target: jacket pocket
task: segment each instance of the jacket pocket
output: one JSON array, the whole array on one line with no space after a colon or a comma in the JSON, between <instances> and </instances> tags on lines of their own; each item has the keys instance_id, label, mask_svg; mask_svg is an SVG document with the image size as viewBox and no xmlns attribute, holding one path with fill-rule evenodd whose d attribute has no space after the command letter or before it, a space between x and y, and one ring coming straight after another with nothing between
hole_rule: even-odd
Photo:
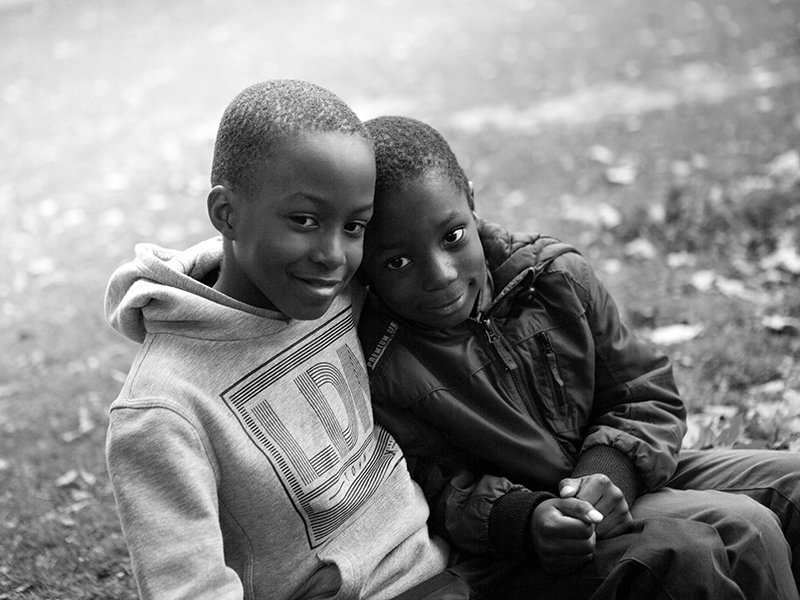
<instances>
[{"instance_id":1,"label":"jacket pocket","mask_svg":"<svg viewBox=\"0 0 800 600\"><path fill-rule=\"evenodd\" d=\"M542 331L535 335L543 359L544 369L549 386L554 406L558 417L568 426L571 424L573 408L568 400L565 380L562 374L557 355L551 339L547 331Z\"/></svg>"}]
</instances>

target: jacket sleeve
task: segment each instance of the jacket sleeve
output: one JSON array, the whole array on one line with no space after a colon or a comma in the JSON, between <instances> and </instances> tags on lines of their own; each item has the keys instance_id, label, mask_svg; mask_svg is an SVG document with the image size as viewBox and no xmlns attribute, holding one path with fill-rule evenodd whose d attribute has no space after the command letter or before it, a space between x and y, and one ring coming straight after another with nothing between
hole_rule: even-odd
<instances>
[{"instance_id":1,"label":"jacket sleeve","mask_svg":"<svg viewBox=\"0 0 800 600\"><path fill-rule=\"evenodd\" d=\"M238 575L225 564L216 493L217 481L214 465L198 432L182 415L165 408L144 405L140 408L112 408L107 440L107 461L125 538L131 555L133 570L142 600L216 599L239 600L244 596Z\"/></svg>"},{"instance_id":2,"label":"jacket sleeve","mask_svg":"<svg viewBox=\"0 0 800 600\"><path fill-rule=\"evenodd\" d=\"M630 504L645 491L657 490L674 474L682 439L686 431L686 411L674 381L671 363L667 357L635 336L622 322L616 304L587 261L578 255L572 254L566 259L576 265L577 282L585 295L586 316L594 343L595 387L591 419L573 475L578 476L593 473L605 473L621 488Z\"/></svg>"},{"instance_id":3,"label":"jacket sleeve","mask_svg":"<svg viewBox=\"0 0 800 600\"><path fill-rule=\"evenodd\" d=\"M434 532L443 537L459 551L469 554L493 554L508 558L534 558L528 535L530 515L539 503L554 496L547 492L533 492L502 477L481 473L479 465L470 465L466 455L447 442L435 429L416 417L411 410L387 406L378 402L373 398L375 419L388 429L403 450L412 476L422 488L431 508L431 519L429 524Z\"/></svg>"}]
</instances>

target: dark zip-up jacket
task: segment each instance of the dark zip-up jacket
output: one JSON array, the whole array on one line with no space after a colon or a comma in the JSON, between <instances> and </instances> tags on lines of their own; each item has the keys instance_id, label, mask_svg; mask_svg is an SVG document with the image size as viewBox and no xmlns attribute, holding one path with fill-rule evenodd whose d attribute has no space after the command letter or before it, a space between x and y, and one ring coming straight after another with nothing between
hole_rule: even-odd
<instances>
[{"instance_id":1,"label":"dark zip-up jacket","mask_svg":"<svg viewBox=\"0 0 800 600\"><path fill-rule=\"evenodd\" d=\"M451 330L435 330L405 321L372 295L362 314L358 330L367 360L375 415L395 437L409 459L409 469L422 486L432 507L432 526L465 553L494 553L508 557L532 556L526 523L538 502L556 495L560 479L604 472L622 490L630 506L641 493L658 489L672 476L685 430L685 409L676 388L669 359L634 336L621 321L615 303L585 259L573 247L549 237L508 233L503 228L479 220L478 226L488 268L487 279L472 318Z\"/></svg>"}]
</instances>

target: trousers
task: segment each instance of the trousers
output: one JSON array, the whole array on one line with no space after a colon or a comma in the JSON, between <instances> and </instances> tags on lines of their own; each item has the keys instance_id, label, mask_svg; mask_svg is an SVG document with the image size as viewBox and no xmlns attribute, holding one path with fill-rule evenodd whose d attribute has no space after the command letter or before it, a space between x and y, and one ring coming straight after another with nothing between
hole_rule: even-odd
<instances>
[{"instance_id":1,"label":"trousers","mask_svg":"<svg viewBox=\"0 0 800 600\"><path fill-rule=\"evenodd\" d=\"M791 551L791 568L794 579L800 587L800 454L786 451L723 449L682 451L676 471L666 487L679 490L711 490L748 496L777 516L785 539Z\"/></svg>"},{"instance_id":2,"label":"trousers","mask_svg":"<svg viewBox=\"0 0 800 600\"><path fill-rule=\"evenodd\" d=\"M674 475L663 489L640 496L631 508L635 526L629 533L597 542L593 562L574 574L556 576L545 573L538 564L485 557L467 558L421 588L403 595L402 600L603 600L798 600L800 553L800 454L779 451L714 449L682 452Z\"/></svg>"}]
</instances>

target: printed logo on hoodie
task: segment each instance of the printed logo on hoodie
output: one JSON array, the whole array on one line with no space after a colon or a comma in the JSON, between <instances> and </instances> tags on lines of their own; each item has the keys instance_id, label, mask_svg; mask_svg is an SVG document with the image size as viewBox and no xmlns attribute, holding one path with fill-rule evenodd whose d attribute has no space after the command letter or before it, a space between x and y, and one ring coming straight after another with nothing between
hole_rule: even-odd
<instances>
[{"instance_id":1,"label":"printed logo on hoodie","mask_svg":"<svg viewBox=\"0 0 800 600\"><path fill-rule=\"evenodd\" d=\"M221 394L223 398L254 442L272 464L305 525L311 547L319 546L358 512L386 479L403 456L395 441L383 428L374 427L369 402L369 382L360 354L351 307L347 307L306 336L251 372Z\"/></svg>"}]
</instances>

